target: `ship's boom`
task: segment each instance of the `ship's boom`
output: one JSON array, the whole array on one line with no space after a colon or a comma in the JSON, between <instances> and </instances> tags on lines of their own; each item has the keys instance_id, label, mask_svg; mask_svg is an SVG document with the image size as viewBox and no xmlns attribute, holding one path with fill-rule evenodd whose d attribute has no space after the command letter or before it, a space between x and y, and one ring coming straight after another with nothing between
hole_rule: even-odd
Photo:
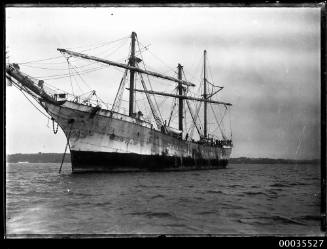
<instances>
[{"instance_id":1,"label":"ship's boom","mask_svg":"<svg viewBox=\"0 0 327 249\"><path fill-rule=\"evenodd\" d=\"M71 51L70 50L62 49L58 48L57 50L60 52L69 54L70 55L78 57L95 61L99 62L118 67L123 68L137 72L164 79L176 82L188 86L195 86L195 84L187 81L177 79L173 77L164 75L159 73L141 69L141 68L136 67L112 61L105 59L98 58L94 56L90 56L85 54L80 53Z\"/></svg>"},{"instance_id":2,"label":"ship's boom","mask_svg":"<svg viewBox=\"0 0 327 249\"><path fill-rule=\"evenodd\" d=\"M231 106L232 104L225 102L218 101L214 101L209 99L198 98L184 95L177 95L163 92L153 91L148 90L134 89L134 91L139 92L147 93L152 94L177 98L192 100L197 101L211 103L216 104L220 104L224 105ZM126 89L129 90L129 88Z\"/></svg>"}]
</instances>

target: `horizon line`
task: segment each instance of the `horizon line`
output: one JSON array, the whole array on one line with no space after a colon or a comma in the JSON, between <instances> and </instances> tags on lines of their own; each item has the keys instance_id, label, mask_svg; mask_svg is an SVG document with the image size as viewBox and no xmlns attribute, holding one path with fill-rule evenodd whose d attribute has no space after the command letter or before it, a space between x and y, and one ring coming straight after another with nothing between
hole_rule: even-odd
<instances>
[{"instance_id":1,"label":"horizon line","mask_svg":"<svg viewBox=\"0 0 327 249\"><path fill-rule=\"evenodd\" d=\"M228 160L233 159L238 159L242 158L249 159L263 159L280 160L291 160L300 161L307 160L305 161L311 160L309 161L316 160L321 160L321 158L317 158L303 159L285 158L278 158L264 157L260 156L262 157L243 156L240 156L236 157L232 157ZM28 153L18 152L20 153L7 154L6 152L6 156L8 156L20 154L30 155L47 154L64 154L64 153L58 152L40 152ZM70 154L70 152L68 152L65 154Z\"/></svg>"}]
</instances>

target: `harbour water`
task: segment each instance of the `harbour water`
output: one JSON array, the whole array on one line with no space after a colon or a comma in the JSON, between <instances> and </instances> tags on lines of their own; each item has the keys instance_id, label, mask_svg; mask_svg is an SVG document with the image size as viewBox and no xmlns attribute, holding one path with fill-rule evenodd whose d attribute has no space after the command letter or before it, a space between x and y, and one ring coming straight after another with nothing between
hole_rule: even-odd
<instances>
[{"instance_id":1,"label":"harbour water","mask_svg":"<svg viewBox=\"0 0 327 249\"><path fill-rule=\"evenodd\" d=\"M59 164L31 163L7 163L6 182L6 232L8 236L42 235L81 234L87 235L134 234L152 234L190 235L203 234L226 235L321 235L320 228L320 165L299 164L229 164L227 169L195 171L171 172L103 173L71 174L70 164L64 164L62 173L58 174Z\"/></svg>"}]
</instances>

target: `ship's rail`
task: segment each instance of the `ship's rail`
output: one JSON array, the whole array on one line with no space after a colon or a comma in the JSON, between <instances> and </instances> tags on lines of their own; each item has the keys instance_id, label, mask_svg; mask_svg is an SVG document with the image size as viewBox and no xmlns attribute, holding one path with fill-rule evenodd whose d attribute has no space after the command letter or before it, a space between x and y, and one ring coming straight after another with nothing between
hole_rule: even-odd
<instances>
[{"instance_id":1,"label":"ship's rail","mask_svg":"<svg viewBox=\"0 0 327 249\"><path fill-rule=\"evenodd\" d=\"M100 116L117 119L124 121L138 124L144 126L148 128L154 129L154 127L152 123L147 121L146 119L142 119L138 116L132 117L129 116L120 112L113 111L109 109L101 108L100 106L92 105L86 105L86 104L75 101L73 101L67 100L63 106L63 107L71 109L77 111L90 113L96 110L96 114Z\"/></svg>"},{"instance_id":2,"label":"ship's rail","mask_svg":"<svg viewBox=\"0 0 327 249\"><path fill-rule=\"evenodd\" d=\"M81 95L74 95L70 93L62 91L62 92L57 91L49 87L45 86L44 89L46 92L56 100L64 100L69 101L74 103L91 107L99 107L103 110L104 110L121 114L125 116L130 116L128 115L128 111L127 109L123 107L119 107L119 111L113 111L113 104L110 104L98 99L94 99L96 100L90 98L90 92L91 94L95 91L88 92ZM151 120L147 119L143 115L141 119L151 124ZM135 118L140 117L140 114L136 113L135 114ZM88 96L86 95L89 94Z\"/></svg>"}]
</instances>

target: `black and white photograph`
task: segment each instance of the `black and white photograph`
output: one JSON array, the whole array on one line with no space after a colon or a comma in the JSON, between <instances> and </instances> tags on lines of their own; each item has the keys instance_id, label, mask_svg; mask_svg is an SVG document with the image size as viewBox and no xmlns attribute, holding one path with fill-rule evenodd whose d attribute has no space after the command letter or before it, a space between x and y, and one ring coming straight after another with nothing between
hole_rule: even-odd
<instances>
[{"instance_id":1,"label":"black and white photograph","mask_svg":"<svg viewBox=\"0 0 327 249\"><path fill-rule=\"evenodd\" d=\"M152 6L132 5L74 6L17 4L5 6L5 136L5 238L69 237L156 236L325 236L322 219L324 194L321 187L322 172L321 167L322 144L321 113L322 107L321 72L321 4L292 6L235 6L183 5Z\"/></svg>"}]
</instances>

